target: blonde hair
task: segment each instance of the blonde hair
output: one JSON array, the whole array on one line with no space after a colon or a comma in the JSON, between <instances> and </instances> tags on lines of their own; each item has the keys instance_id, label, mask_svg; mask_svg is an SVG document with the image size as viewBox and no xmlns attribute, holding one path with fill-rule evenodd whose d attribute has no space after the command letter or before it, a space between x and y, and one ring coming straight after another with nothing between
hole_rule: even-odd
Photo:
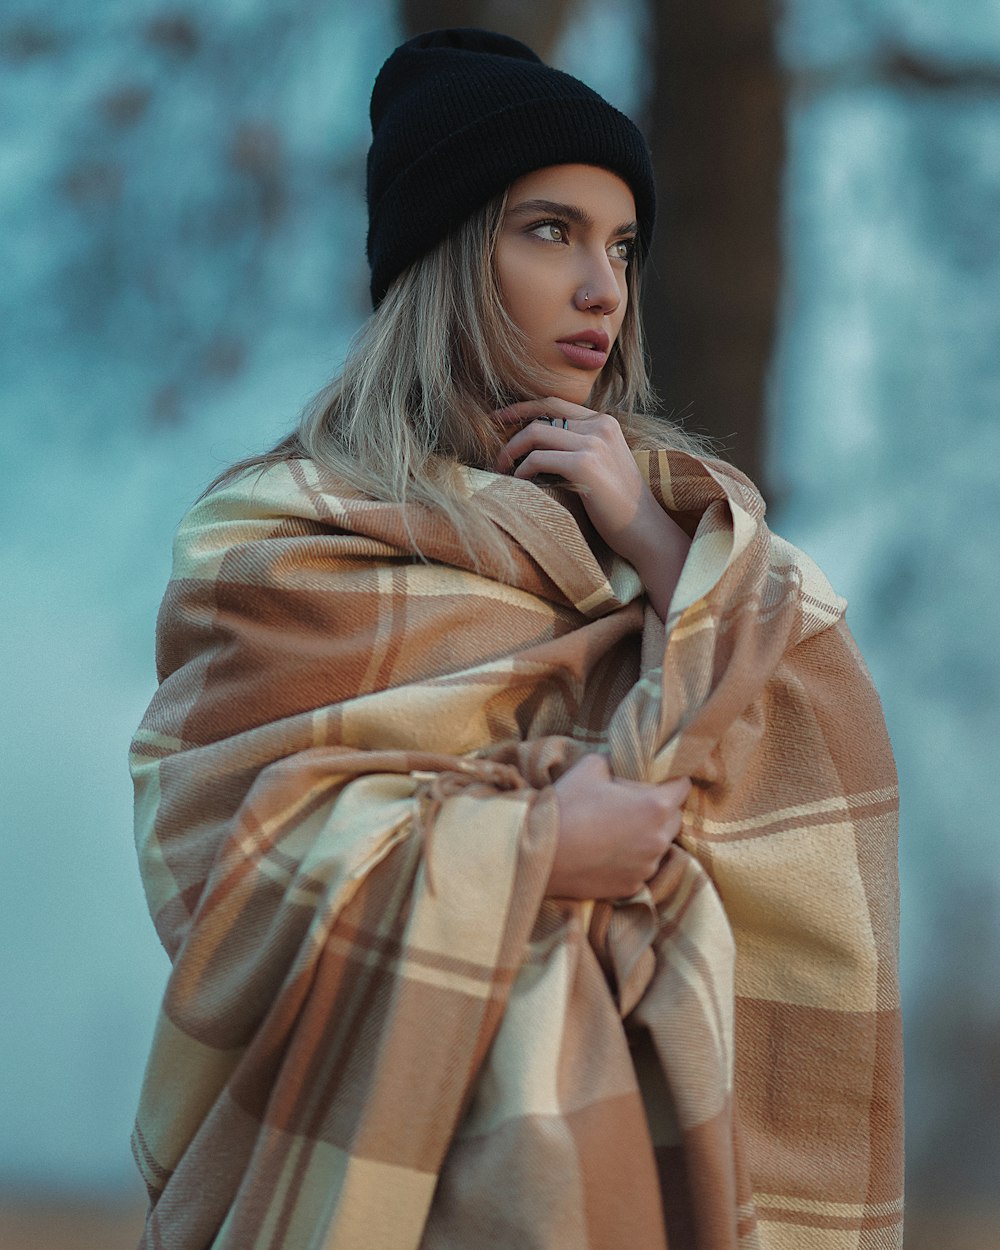
<instances>
[{"instance_id":1,"label":"blonde hair","mask_svg":"<svg viewBox=\"0 0 1000 1250\"><path fill-rule=\"evenodd\" d=\"M478 544L492 550L500 543L495 530L480 514L465 482L464 467L491 468L507 437L493 414L514 401L551 395L550 376L532 362L523 336L504 308L494 256L507 201L506 192L485 205L396 279L378 308L355 336L342 370L304 409L297 429L268 452L237 462L214 480L204 493L246 471L305 456L337 475L351 491L382 501L425 505L448 518L473 552ZM652 415L654 398L648 375L639 314L638 269L633 261L628 270L629 298L622 328L590 397L591 406L616 416L632 449L666 447L703 452L704 446L669 421Z\"/></svg>"}]
</instances>

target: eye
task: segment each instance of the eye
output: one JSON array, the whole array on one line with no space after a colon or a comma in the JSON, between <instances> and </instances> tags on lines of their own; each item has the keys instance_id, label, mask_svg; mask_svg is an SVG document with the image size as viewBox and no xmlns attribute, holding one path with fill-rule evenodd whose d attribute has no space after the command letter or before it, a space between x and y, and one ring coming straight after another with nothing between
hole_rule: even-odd
<instances>
[{"instance_id":1,"label":"eye","mask_svg":"<svg viewBox=\"0 0 1000 1250\"><path fill-rule=\"evenodd\" d=\"M529 228L529 232L544 240L559 243L566 243L568 239L568 230L565 224L555 219L536 223Z\"/></svg>"},{"instance_id":2,"label":"eye","mask_svg":"<svg viewBox=\"0 0 1000 1250\"><path fill-rule=\"evenodd\" d=\"M612 244L608 251L612 259L626 263L632 260L635 252L635 237L620 240Z\"/></svg>"}]
</instances>

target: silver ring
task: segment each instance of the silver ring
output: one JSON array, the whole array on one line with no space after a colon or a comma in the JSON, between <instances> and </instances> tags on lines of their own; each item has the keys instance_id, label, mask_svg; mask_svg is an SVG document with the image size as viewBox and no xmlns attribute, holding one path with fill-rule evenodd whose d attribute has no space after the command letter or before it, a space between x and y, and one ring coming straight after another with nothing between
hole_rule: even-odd
<instances>
[{"instance_id":1,"label":"silver ring","mask_svg":"<svg viewBox=\"0 0 1000 1250\"><path fill-rule=\"evenodd\" d=\"M568 427L568 422L567 418L563 417L562 420L562 429L566 430Z\"/></svg>"},{"instance_id":2,"label":"silver ring","mask_svg":"<svg viewBox=\"0 0 1000 1250\"><path fill-rule=\"evenodd\" d=\"M552 416L548 415L544 415L541 419L545 420L550 426L553 426L555 420Z\"/></svg>"}]
</instances>

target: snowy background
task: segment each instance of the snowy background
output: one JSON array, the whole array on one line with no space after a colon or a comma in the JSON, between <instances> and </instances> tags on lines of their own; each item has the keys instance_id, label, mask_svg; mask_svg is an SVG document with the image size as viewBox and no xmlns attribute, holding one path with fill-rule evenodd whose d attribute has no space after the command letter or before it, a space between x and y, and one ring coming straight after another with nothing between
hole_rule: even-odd
<instances>
[{"instance_id":1,"label":"snowy background","mask_svg":"<svg viewBox=\"0 0 1000 1250\"><path fill-rule=\"evenodd\" d=\"M5 0L0 17L0 434L2 558L0 782L9 829L0 846L0 1186L11 1191L135 1192L127 1138L166 965L146 914L132 848L126 746L153 690L153 629L175 524L191 499L226 462L273 442L337 366L367 307L363 181L369 84L399 35L394 5L327 0L221 0L180 9L140 0L94 0L84 6ZM812 553L852 604L849 616L883 696L903 780L904 967L909 1055L911 1197L919 1205L967 1208L995 1196L1000 1168L1000 875L995 792L1000 736L1000 0L793 0L781 28L781 51L792 77L785 218L787 279L771 389L768 486L775 526ZM583 5L556 58L627 110L642 106L641 2Z\"/></svg>"}]
</instances>

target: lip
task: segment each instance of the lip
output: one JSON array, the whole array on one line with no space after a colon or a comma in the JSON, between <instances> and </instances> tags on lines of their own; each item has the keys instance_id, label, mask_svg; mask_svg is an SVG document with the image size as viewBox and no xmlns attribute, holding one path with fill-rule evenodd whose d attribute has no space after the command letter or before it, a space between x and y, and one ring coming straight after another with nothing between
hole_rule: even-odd
<instances>
[{"instance_id":1,"label":"lip","mask_svg":"<svg viewBox=\"0 0 1000 1250\"><path fill-rule=\"evenodd\" d=\"M610 338L606 332L595 328L591 328L579 332L579 333L563 336L558 342L562 344L588 343L596 350L607 354L610 347Z\"/></svg>"},{"instance_id":2,"label":"lip","mask_svg":"<svg viewBox=\"0 0 1000 1250\"><path fill-rule=\"evenodd\" d=\"M557 341L557 345L568 361L578 367L593 370L600 370L607 361L610 344L610 338L604 330L588 329L575 334L565 336Z\"/></svg>"}]
</instances>

